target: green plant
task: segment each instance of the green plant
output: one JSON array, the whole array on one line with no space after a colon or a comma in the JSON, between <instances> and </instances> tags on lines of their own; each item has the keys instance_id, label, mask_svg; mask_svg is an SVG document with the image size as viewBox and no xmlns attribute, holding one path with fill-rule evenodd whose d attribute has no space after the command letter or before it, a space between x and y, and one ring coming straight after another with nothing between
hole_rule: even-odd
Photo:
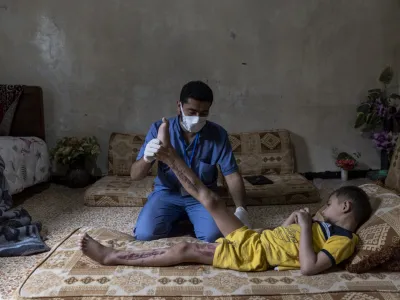
<instances>
[{"instance_id":1,"label":"green plant","mask_svg":"<svg viewBox=\"0 0 400 300\"><path fill-rule=\"evenodd\" d=\"M389 93L388 89L388 85L392 82L394 75L393 69L389 66L382 71L379 77L379 80L383 87L368 90L367 100L360 104L357 109L357 115L354 127L359 128L364 132L368 132L372 133L377 131L394 132L398 132L400 123L400 112L396 100L400 99L400 95L393 93Z\"/></svg>"},{"instance_id":2,"label":"green plant","mask_svg":"<svg viewBox=\"0 0 400 300\"><path fill-rule=\"evenodd\" d=\"M58 140L55 147L50 151L50 157L58 163L65 165L71 165L76 163L80 163L84 162L87 158L96 158L100 153L100 147L97 140L93 135L89 137L78 138L76 137L65 137Z\"/></svg>"}]
</instances>

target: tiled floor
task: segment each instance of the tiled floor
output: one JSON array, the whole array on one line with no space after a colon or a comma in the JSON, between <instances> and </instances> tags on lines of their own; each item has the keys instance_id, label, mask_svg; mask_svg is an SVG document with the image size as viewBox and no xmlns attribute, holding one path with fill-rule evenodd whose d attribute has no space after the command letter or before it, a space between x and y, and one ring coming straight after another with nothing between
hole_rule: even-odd
<instances>
[{"instance_id":1,"label":"tiled floor","mask_svg":"<svg viewBox=\"0 0 400 300\"><path fill-rule=\"evenodd\" d=\"M44 228L48 230L48 239L47 243L51 248L59 242L74 229L84 226L101 227L109 227L130 234L137 218L140 208L136 207L87 207L83 205L83 190L76 190L57 185L51 185L49 189L37 194L25 201L22 205L32 216L34 220L42 221ZM0 258L0 299L11 299L13 293L22 282L32 268L45 257L46 253L27 257L16 257ZM254 220L254 227L258 228L263 227L274 227L282 223L285 218L294 210L304 207L305 205L286 205L280 206L249 207L250 220ZM314 183L322 189L321 194L324 198L335 188L344 184L358 184L363 182L320 181L316 180ZM314 214L321 205L318 202L317 204L307 205Z\"/></svg>"}]
</instances>

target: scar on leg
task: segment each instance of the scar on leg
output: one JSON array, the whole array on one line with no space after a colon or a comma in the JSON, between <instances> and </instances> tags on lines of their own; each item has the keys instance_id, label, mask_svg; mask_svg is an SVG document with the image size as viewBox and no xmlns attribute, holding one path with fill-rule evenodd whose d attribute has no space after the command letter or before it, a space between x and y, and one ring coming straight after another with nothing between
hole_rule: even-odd
<instances>
[{"instance_id":1,"label":"scar on leg","mask_svg":"<svg viewBox=\"0 0 400 300\"><path fill-rule=\"evenodd\" d=\"M195 244L195 246L194 251L201 254L202 255L204 255L208 257L213 257L215 252L215 250L217 246L213 244Z\"/></svg>"}]
</instances>

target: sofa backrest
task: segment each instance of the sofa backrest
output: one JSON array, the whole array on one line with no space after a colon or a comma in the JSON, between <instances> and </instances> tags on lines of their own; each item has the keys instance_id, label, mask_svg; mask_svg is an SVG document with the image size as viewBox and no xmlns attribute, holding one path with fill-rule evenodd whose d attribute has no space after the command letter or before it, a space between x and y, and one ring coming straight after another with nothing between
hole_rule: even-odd
<instances>
[{"instance_id":1,"label":"sofa backrest","mask_svg":"<svg viewBox=\"0 0 400 300\"><path fill-rule=\"evenodd\" d=\"M130 169L137 156L139 152L141 147L145 140L145 135L139 134L112 133L110 137L109 143L108 158L108 175L126 176L130 176ZM157 176L157 163L154 163L149 175Z\"/></svg>"},{"instance_id":2,"label":"sofa backrest","mask_svg":"<svg viewBox=\"0 0 400 300\"><path fill-rule=\"evenodd\" d=\"M290 133L286 130L269 130L257 132L233 134L229 134L229 139L237 162L241 173L245 175L276 174L289 174L294 173L294 158L292 146L290 138ZM132 164L136 159L138 153L145 139L145 135L136 134L112 133L110 138L108 155L109 175L113 175L126 176L130 175L130 169ZM153 166L149 175L157 176L157 165L156 162ZM221 179L222 174L219 174L219 182Z\"/></svg>"},{"instance_id":3,"label":"sofa backrest","mask_svg":"<svg viewBox=\"0 0 400 300\"><path fill-rule=\"evenodd\" d=\"M289 174L294 173L294 156L289 131L281 129L282 130L273 130L235 134L229 134L230 142L238 165L241 173L244 175L279 174Z\"/></svg>"}]
</instances>

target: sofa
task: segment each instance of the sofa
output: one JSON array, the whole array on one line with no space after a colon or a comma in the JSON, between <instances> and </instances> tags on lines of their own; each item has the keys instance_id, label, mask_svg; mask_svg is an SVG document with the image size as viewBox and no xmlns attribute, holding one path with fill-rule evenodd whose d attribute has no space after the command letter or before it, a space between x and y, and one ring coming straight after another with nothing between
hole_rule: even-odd
<instances>
[{"instance_id":1,"label":"sofa","mask_svg":"<svg viewBox=\"0 0 400 300\"><path fill-rule=\"evenodd\" d=\"M267 131L233 134L229 134L230 141L240 172L242 176L253 175L264 175L271 180L274 184L262 185L253 185L244 179L248 205L268 205L314 203L320 201L319 193L312 183L295 171L295 157L289 131L285 130L269 130ZM152 192L154 179L157 175L157 163L155 163L146 178L137 182L130 179L130 169L145 139L145 135L139 134L112 133L109 140L108 159L108 175L97 181L85 191L84 201L87 206L142 206L146 203L148 195ZM234 204L228 191L226 183L218 168L218 193L228 206Z\"/></svg>"}]
</instances>

